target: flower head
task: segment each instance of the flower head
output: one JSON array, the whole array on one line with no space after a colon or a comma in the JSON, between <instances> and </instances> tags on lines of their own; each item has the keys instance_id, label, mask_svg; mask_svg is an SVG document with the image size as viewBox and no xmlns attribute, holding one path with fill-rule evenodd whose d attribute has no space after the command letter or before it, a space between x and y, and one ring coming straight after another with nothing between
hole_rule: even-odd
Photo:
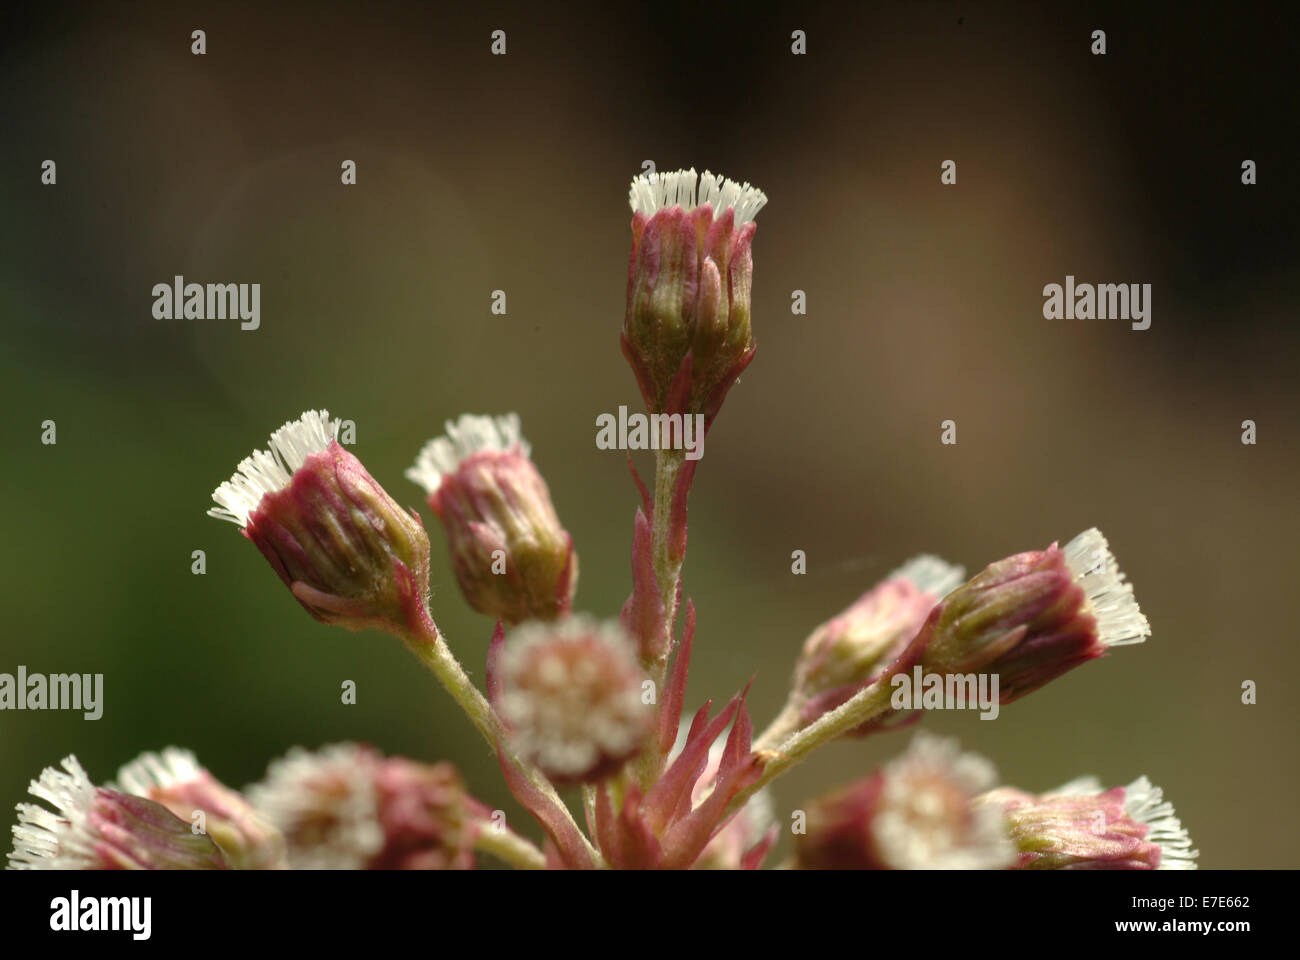
<instances>
[{"instance_id":1,"label":"flower head","mask_svg":"<svg viewBox=\"0 0 1300 960\"><path fill-rule=\"evenodd\" d=\"M875 773L811 804L807 814L807 833L797 839L798 864L803 868L874 869L998 869L1015 864L1015 850L1000 812L974 803L977 796L996 782L993 767L981 757L961 752L956 742L919 734L906 752Z\"/></svg>"},{"instance_id":2,"label":"flower head","mask_svg":"<svg viewBox=\"0 0 1300 960\"><path fill-rule=\"evenodd\" d=\"M730 387L753 357L754 341L750 324L753 218L768 200L762 190L705 172L699 177L694 169L646 174L633 179L628 199L633 213L626 314L622 337L623 351L633 368L648 409L653 413L701 413L711 422Z\"/></svg>"},{"instance_id":3,"label":"flower head","mask_svg":"<svg viewBox=\"0 0 1300 960\"><path fill-rule=\"evenodd\" d=\"M190 751L169 747L158 753L144 753L118 771L116 789L160 803L182 820L192 821L196 813L202 813L206 831L222 850L232 867L239 869L275 869L285 867L285 840L240 794L218 781L201 765Z\"/></svg>"},{"instance_id":4,"label":"flower head","mask_svg":"<svg viewBox=\"0 0 1300 960\"><path fill-rule=\"evenodd\" d=\"M963 580L963 570L926 554L913 559L864 594L840 614L818 627L807 639L795 668L793 689L795 702L802 707L804 724L847 699L897 657L916 634L937 602Z\"/></svg>"},{"instance_id":5,"label":"flower head","mask_svg":"<svg viewBox=\"0 0 1300 960\"><path fill-rule=\"evenodd\" d=\"M430 506L446 530L456 576L463 594L474 609L514 625L528 619L553 619L568 612L577 585L578 561L570 536L559 521L544 480L529 457L530 449L520 433L519 417L514 413L495 418L467 415L446 424L446 435L428 441L406 476L426 490Z\"/></svg>"},{"instance_id":6,"label":"flower head","mask_svg":"<svg viewBox=\"0 0 1300 960\"><path fill-rule=\"evenodd\" d=\"M1010 788L994 789L980 798L981 803L1004 811L1013 838L1020 852L1018 866L1027 869L1195 869L1198 852L1191 848L1191 839L1161 791L1144 776L1126 786L1103 791L1095 778L1083 778L1040 797Z\"/></svg>"},{"instance_id":7,"label":"flower head","mask_svg":"<svg viewBox=\"0 0 1300 960\"><path fill-rule=\"evenodd\" d=\"M557 783L589 782L608 774L641 749L650 732L654 712L642 700L642 684L646 676L637 661L632 642L617 621L599 622L580 615L553 624L527 623L515 629L507 638L502 664L501 716L519 753L535 762L547 776Z\"/></svg>"},{"instance_id":8,"label":"flower head","mask_svg":"<svg viewBox=\"0 0 1300 960\"><path fill-rule=\"evenodd\" d=\"M7 862L10 869L114 870L119 869L226 869L228 864L220 849L207 834L193 832L190 822L181 820L158 802L93 785L75 757L70 755L62 761L63 771L48 767L29 787L29 793L54 807L54 812L36 804L18 803L18 823L12 829L15 844Z\"/></svg>"},{"instance_id":9,"label":"flower head","mask_svg":"<svg viewBox=\"0 0 1300 960\"><path fill-rule=\"evenodd\" d=\"M457 771L449 764L426 765L400 757L384 757L371 748L347 743L331 745L312 753L298 747L270 766L265 781L249 789L251 799L288 838L290 867L310 869L466 869L474 866L474 840L489 811L467 793Z\"/></svg>"},{"instance_id":10,"label":"flower head","mask_svg":"<svg viewBox=\"0 0 1300 960\"><path fill-rule=\"evenodd\" d=\"M300 603L318 620L355 629L374 627L399 631L424 609L428 587L429 543L418 517L400 507L337 440L340 421L321 411L306 411L298 420L287 423L271 436L268 450L258 450L244 460L230 480L220 485L212 496L219 506L208 511L211 516L237 523L246 537L255 543Z\"/></svg>"},{"instance_id":11,"label":"flower head","mask_svg":"<svg viewBox=\"0 0 1300 960\"><path fill-rule=\"evenodd\" d=\"M1142 642L1151 631L1133 596L1132 586L1125 582L1103 535L1094 528L1081 533L1061 549L1054 544L1045 550L1022 553L994 563L952 593L934 609L914 643L923 667L930 671L959 674L982 671L999 674L1001 703L1010 703L1082 663L1106 654L1110 647Z\"/></svg>"}]
</instances>

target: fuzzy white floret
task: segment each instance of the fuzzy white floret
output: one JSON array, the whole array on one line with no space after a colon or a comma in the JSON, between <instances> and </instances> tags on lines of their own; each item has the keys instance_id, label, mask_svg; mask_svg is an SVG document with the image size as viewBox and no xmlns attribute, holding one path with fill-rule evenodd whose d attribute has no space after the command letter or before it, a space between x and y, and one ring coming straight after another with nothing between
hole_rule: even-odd
<instances>
[{"instance_id":1,"label":"fuzzy white floret","mask_svg":"<svg viewBox=\"0 0 1300 960\"><path fill-rule=\"evenodd\" d=\"M762 191L747 182L743 184L708 172L698 176L694 168L669 172L655 172L643 174L632 180L629 193L629 203L633 212L653 216L657 211L677 205L688 211L709 203L716 216L728 208L734 208L734 222L737 227L752 221L768 200Z\"/></svg>"},{"instance_id":2,"label":"fuzzy white floret","mask_svg":"<svg viewBox=\"0 0 1300 960\"><path fill-rule=\"evenodd\" d=\"M471 455L484 450L495 451L517 450L525 456L529 456L531 448L522 436L519 415L513 412L497 417L463 414L456 422L446 421L446 433L427 442L418 455L415 464L405 471L405 476L431 494L437 491L445 477L456 472L462 462Z\"/></svg>"},{"instance_id":3,"label":"fuzzy white floret","mask_svg":"<svg viewBox=\"0 0 1300 960\"><path fill-rule=\"evenodd\" d=\"M1099 639L1107 646L1142 643L1152 632L1134 597L1132 585L1126 582L1104 537L1098 529L1090 528L1077 536L1064 547L1066 565L1086 594L1089 611L1097 619Z\"/></svg>"},{"instance_id":4,"label":"fuzzy white floret","mask_svg":"<svg viewBox=\"0 0 1300 960\"><path fill-rule=\"evenodd\" d=\"M268 450L256 450L241 462L230 480L222 483L213 493L212 498L219 506L207 510L208 516L233 522L242 527L246 526L249 515L255 510L265 494L279 491L288 486L294 474L311 454L323 451L337 438L341 420L330 418L327 410L312 411L308 410L295 421L289 421L271 435Z\"/></svg>"}]
</instances>

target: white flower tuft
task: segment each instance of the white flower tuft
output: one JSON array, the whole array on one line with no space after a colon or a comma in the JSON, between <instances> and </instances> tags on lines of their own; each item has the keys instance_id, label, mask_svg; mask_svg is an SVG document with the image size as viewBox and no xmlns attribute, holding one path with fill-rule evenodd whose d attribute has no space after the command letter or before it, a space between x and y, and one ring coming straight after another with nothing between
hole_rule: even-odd
<instances>
[{"instance_id":1,"label":"white flower tuft","mask_svg":"<svg viewBox=\"0 0 1300 960\"><path fill-rule=\"evenodd\" d=\"M660 210L677 205L688 211L708 203L717 215L729 207L734 208L734 223L738 227L752 220L767 202L767 197L762 191L747 182L740 184L732 180L717 176L706 170L702 176L697 176L695 168L670 172L654 172L640 175L632 180L629 193L629 203L632 210L650 216Z\"/></svg>"},{"instance_id":2,"label":"white flower tuft","mask_svg":"<svg viewBox=\"0 0 1300 960\"><path fill-rule=\"evenodd\" d=\"M1134 597L1132 585L1126 582L1104 536L1097 528L1091 528L1078 535L1065 546L1064 551L1067 566L1085 593L1089 611L1097 620L1099 640L1106 646L1124 645L1143 642L1152 632Z\"/></svg>"},{"instance_id":3,"label":"white flower tuft","mask_svg":"<svg viewBox=\"0 0 1300 960\"><path fill-rule=\"evenodd\" d=\"M324 450L337 438L341 420L331 420L327 410L309 411L303 413L297 420L286 423L271 435L268 450L256 450L241 462L235 474L215 490L212 496L218 507L207 510L208 516L236 523L242 528L265 494L282 490L291 482L293 475L310 455Z\"/></svg>"},{"instance_id":4,"label":"white flower tuft","mask_svg":"<svg viewBox=\"0 0 1300 960\"><path fill-rule=\"evenodd\" d=\"M431 494L437 491L444 477L454 473L465 459L482 450L499 451L518 449L526 458L530 453L530 446L522 437L519 417L516 412L497 417L463 414L456 422L446 421L446 434L429 440L418 454L415 464L405 471L405 476Z\"/></svg>"},{"instance_id":5,"label":"white flower tuft","mask_svg":"<svg viewBox=\"0 0 1300 960\"><path fill-rule=\"evenodd\" d=\"M594 769L604 757L623 757L637 749L645 733L647 714L636 679L641 673L630 642L618 621L599 621L581 614L555 623L530 622L517 627L510 635L501 661L505 682L500 711L521 754L534 758L543 771L564 777L579 777ZM582 656L574 656L577 644L587 645ZM530 683L519 682L526 671Z\"/></svg>"},{"instance_id":6,"label":"white flower tuft","mask_svg":"<svg viewBox=\"0 0 1300 960\"><path fill-rule=\"evenodd\" d=\"M384 846L384 832L378 820L378 799L374 781L374 754L354 743L328 745L313 753L296 746L284 757L272 762L263 781L245 789L251 804L283 833L288 843L288 863L292 869L362 869Z\"/></svg>"},{"instance_id":7,"label":"white flower tuft","mask_svg":"<svg viewBox=\"0 0 1300 960\"><path fill-rule=\"evenodd\" d=\"M73 754L62 759L63 772L49 766L29 786L29 793L50 803L58 812L54 813L36 804L17 803L18 823L12 828L14 847L8 858L8 868L16 870L55 869L88 869L99 863L94 851L96 839L89 823L89 815L95 800L96 789Z\"/></svg>"},{"instance_id":8,"label":"white flower tuft","mask_svg":"<svg viewBox=\"0 0 1300 960\"><path fill-rule=\"evenodd\" d=\"M941 600L954 589L965 581L965 570L962 566L950 564L935 555L919 555L909 560L890 575L889 579L907 579L920 591L934 594L937 600Z\"/></svg>"},{"instance_id":9,"label":"white flower tuft","mask_svg":"<svg viewBox=\"0 0 1300 960\"><path fill-rule=\"evenodd\" d=\"M1158 870L1188 870L1197 868L1196 859L1200 852L1194 849L1189 834L1176 816L1173 805L1163 799L1163 791L1152 784L1146 776L1141 776L1125 788L1124 812L1136 822L1148 825L1150 829L1144 839L1159 846L1161 854Z\"/></svg>"},{"instance_id":10,"label":"white flower tuft","mask_svg":"<svg viewBox=\"0 0 1300 960\"><path fill-rule=\"evenodd\" d=\"M1005 816L999 805L974 803L975 798L995 785L997 774L989 761L972 753L962 753L957 741L919 733L905 753L885 766L878 810L871 824L872 836L883 860L895 869L997 869L1011 866L1016 861L1016 849L1010 837Z\"/></svg>"},{"instance_id":11,"label":"white flower tuft","mask_svg":"<svg viewBox=\"0 0 1300 960\"><path fill-rule=\"evenodd\" d=\"M114 789L133 795L151 799L156 791L164 791L175 786L192 783L200 779L203 771L192 751L167 746L161 753L147 752L120 768Z\"/></svg>"}]
</instances>

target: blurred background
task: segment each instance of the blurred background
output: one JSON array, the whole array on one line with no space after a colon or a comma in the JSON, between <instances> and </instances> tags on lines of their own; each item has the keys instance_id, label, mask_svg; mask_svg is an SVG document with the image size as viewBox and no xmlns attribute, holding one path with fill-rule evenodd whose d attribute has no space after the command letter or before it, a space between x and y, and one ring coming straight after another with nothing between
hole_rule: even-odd
<instances>
[{"instance_id":1,"label":"blurred background","mask_svg":"<svg viewBox=\"0 0 1300 960\"><path fill-rule=\"evenodd\" d=\"M802 638L908 557L928 551L969 567L1102 527L1154 628L1150 641L1079 669L985 723L968 711L929 716L925 723L995 761L1005 782L1040 792L1086 772L1118 785L1145 773L1164 788L1211 868L1300 866L1300 840L1290 824L1299 787L1296 626L1297 306L1294 15L1246 6L1218 12L1090 6L1076 13L955 2L766 8L669 2L623 8L483 5L471 13L389 4L44 6L10 11L0 44L0 393L1 671L104 673L104 718L90 723L74 712L0 712L0 809L11 809L40 770L74 751L98 781L143 750L182 744L234 787L254 781L288 747L359 739L390 753L455 761L477 795L536 837L473 728L396 640L328 628L310 620L236 528L205 516L211 490L282 422L320 405L358 424L354 451L400 501L422 503L402 474L423 442L459 413L517 411L581 557L580 608L614 616L627 595L634 491L621 454L595 448L595 416L641 401L618 348L629 249L627 183L643 166L708 168L761 186L770 198L756 232L753 315L759 353L718 419L694 488L685 583L700 612L688 707L727 697L757 673L749 704L760 728L779 709ZM1082 281L1152 283L1152 328L1139 334L1121 320L1044 320L1042 287L1070 274ZM180 274L188 281L261 283L261 329L244 333L236 321L154 320L151 288ZM834 745L775 784L778 815L900 752L908 733ZM439 528L422 506L434 545L434 616L477 679L492 627L460 599ZM490 55L491 30L507 31L507 55ZM940 445L942 420L957 421L958 444ZM1106 30L1108 54L1089 54L1093 29ZM940 186L942 161L957 161L957 185ZM206 30L207 55L191 55L191 30ZM44 159L57 161L57 186L40 185ZM807 551L808 574L791 575L792 550ZM807 292L807 316L790 313L792 290ZM1240 184L1244 159L1258 164L1258 185ZM807 32L807 55L791 55L792 30ZM357 185L340 185L342 161L356 161ZM39 442L43 420L57 421L57 445ZM1258 445L1240 443L1244 419L1257 422ZM506 317L489 312L495 289L508 296ZM356 681L357 704L340 703L342 681ZM1258 704L1241 704L1242 682L1258 684ZM191 574L193 550L206 551L207 574Z\"/></svg>"}]
</instances>

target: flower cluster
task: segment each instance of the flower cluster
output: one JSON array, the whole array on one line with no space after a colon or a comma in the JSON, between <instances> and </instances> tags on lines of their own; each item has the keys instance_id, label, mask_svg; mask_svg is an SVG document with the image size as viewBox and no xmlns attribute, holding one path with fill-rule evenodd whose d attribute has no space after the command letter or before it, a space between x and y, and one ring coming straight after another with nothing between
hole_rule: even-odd
<instances>
[{"instance_id":1,"label":"flower cluster","mask_svg":"<svg viewBox=\"0 0 1300 960\"><path fill-rule=\"evenodd\" d=\"M430 540L418 513L399 504L340 440L340 420L311 409L278 429L213 494L212 516L238 525L302 607L320 623L391 633L431 670L497 756L508 789L542 832L532 840L472 796L454 767L390 756L356 743L292 750L245 792L225 787L183 749L146 754L123 767L114 783L96 788L73 756L33 781L30 792L53 808L21 803L9 866L19 868L138 869L465 869L489 857L519 868L758 868L774 850L779 823L794 822L791 866L802 868L915 869L1176 868L1194 866L1196 853L1172 808L1145 777L1110 790L1089 779L1040 796L997 785L993 765L947 741L919 734L905 752L873 773L803 805L790 819L775 814L767 785L837 738L880 734L922 719L916 703L900 705L892 690L910 677L938 676L968 691L990 676L997 704L1009 704L1115 648L1144 641L1151 630L1102 533L1090 528L1069 541L994 561L973 577L932 555L913 558L811 632L798 651L784 709L756 736L744 688L715 710L711 699L692 711L685 703L696 611L683 583L688 498L699 461L670 446L656 449L654 482L646 484L628 459L640 500L633 519L630 593L617 618L575 612L579 560L516 415L462 415L421 448L406 476L422 489L445 537L464 601L491 622L480 690L433 619L429 592ZM751 185L692 170L638 176L630 185L631 247L621 344L650 417L693 416L711 429L731 388L756 355L751 318L753 219L768 199ZM580 787L578 816L556 789Z\"/></svg>"}]
</instances>

